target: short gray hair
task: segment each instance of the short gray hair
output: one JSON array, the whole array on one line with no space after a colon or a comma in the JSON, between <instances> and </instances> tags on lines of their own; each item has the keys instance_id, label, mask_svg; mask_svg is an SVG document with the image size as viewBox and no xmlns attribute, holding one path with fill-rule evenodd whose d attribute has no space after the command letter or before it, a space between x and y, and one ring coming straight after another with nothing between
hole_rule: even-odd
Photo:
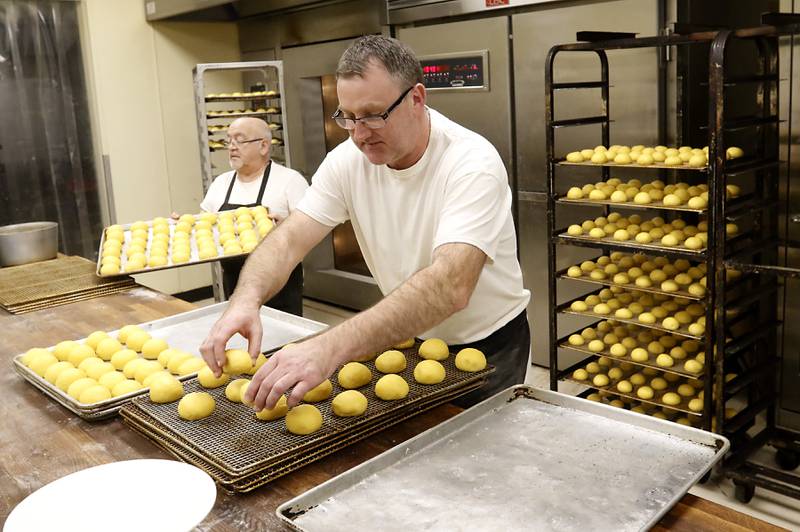
<instances>
[{"instance_id":1,"label":"short gray hair","mask_svg":"<svg viewBox=\"0 0 800 532\"><path fill-rule=\"evenodd\" d=\"M386 69L388 73L405 87L423 83L422 70L420 63L412 49L407 45L393 38L380 35L366 35L355 40L342 55L337 66L336 75L337 79L356 77L362 77L372 61L377 61Z\"/></svg>"}]
</instances>

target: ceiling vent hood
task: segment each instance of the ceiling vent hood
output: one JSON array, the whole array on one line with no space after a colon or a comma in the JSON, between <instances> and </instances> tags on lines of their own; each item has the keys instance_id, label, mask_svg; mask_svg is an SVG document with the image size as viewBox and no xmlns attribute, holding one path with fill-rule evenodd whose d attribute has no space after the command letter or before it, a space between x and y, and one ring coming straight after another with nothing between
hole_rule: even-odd
<instances>
[{"instance_id":1,"label":"ceiling vent hood","mask_svg":"<svg viewBox=\"0 0 800 532\"><path fill-rule=\"evenodd\" d=\"M198 0L144 0L145 14L148 21L170 20L189 21L233 21L266 14L277 15L319 8L331 5L345 3L350 0ZM375 0L382 2L386 0Z\"/></svg>"},{"instance_id":2,"label":"ceiling vent hood","mask_svg":"<svg viewBox=\"0 0 800 532\"><path fill-rule=\"evenodd\" d=\"M509 8L546 3L564 0L387 0L388 6L388 19L390 24L403 24L417 21L435 19L442 19Z\"/></svg>"}]
</instances>

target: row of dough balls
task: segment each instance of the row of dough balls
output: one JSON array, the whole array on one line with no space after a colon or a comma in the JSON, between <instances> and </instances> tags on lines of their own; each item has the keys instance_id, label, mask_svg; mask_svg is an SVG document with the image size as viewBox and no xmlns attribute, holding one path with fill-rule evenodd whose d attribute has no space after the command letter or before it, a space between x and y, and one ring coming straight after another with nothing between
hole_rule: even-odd
<instances>
[{"instance_id":1,"label":"row of dough balls","mask_svg":"<svg viewBox=\"0 0 800 532\"><path fill-rule=\"evenodd\" d=\"M667 406L678 407L683 403L693 412L701 412L703 408L703 398L702 393L703 381L698 379L685 379L676 374L660 372L654 368L637 368L629 363L618 363L606 357L600 357L597 361L590 362L583 368L576 369L571 376L575 381L586 383L597 388L606 388L616 392L648 401L657 401ZM655 398L657 393L661 394L659 398Z\"/></svg>"},{"instance_id":2,"label":"row of dough balls","mask_svg":"<svg viewBox=\"0 0 800 532\"><path fill-rule=\"evenodd\" d=\"M705 306L687 298L666 296L662 294L652 294L635 290L626 290L615 286L601 290L598 294L591 294L582 299L577 299L570 304L570 310L579 313L589 312L602 316L612 316L617 319L634 320L645 326L658 325L670 331L686 330L692 336L702 336L705 332Z\"/></svg>"},{"instance_id":3,"label":"row of dough balls","mask_svg":"<svg viewBox=\"0 0 800 532\"><path fill-rule=\"evenodd\" d=\"M622 165L636 164L642 166L649 166L655 164L662 164L668 166L686 166L698 168L707 166L708 160L708 147L698 148L693 148L689 146L682 146L678 148L663 146L648 147L641 145L630 147L622 145L614 145L607 147L600 145L593 148L588 148L568 153L566 157L567 162L602 164L610 163ZM743 156L743 149L736 147L731 147L726 150L727 159L733 159Z\"/></svg>"},{"instance_id":4,"label":"row of dough balls","mask_svg":"<svg viewBox=\"0 0 800 532\"><path fill-rule=\"evenodd\" d=\"M606 217L585 220L580 224L569 225L566 233L570 236L598 239L611 238L616 241L623 242L634 240L640 244L647 244L654 243L669 247L681 246L694 250L698 250L707 246L708 236L707 232L708 224L704 221L699 222L697 226L689 225L680 218L667 222L662 218L657 216L645 221L638 215L633 215L626 217L616 212L612 212ZM738 225L729 222L726 226L726 232L729 237L738 234Z\"/></svg>"},{"instance_id":5,"label":"row of dough balls","mask_svg":"<svg viewBox=\"0 0 800 532\"><path fill-rule=\"evenodd\" d=\"M277 108L271 107L268 108L260 107L256 109L223 110L213 111L208 111L207 114L210 117L222 116L231 115L237 115L241 114L244 115L257 114L264 113L275 114L279 112Z\"/></svg>"},{"instance_id":6,"label":"row of dough balls","mask_svg":"<svg viewBox=\"0 0 800 532\"><path fill-rule=\"evenodd\" d=\"M265 91L237 92L227 93L210 93L206 95L206 98L231 97L252 97L257 96L274 97L278 95L277 91L271 90L267 90Z\"/></svg>"},{"instance_id":7,"label":"row of dough balls","mask_svg":"<svg viewBox=\"0 0 800 532\"><path fill-rule=\"evenodd\" d=\"M672 421L684 425L699 428L703 427L702 417L698 416L687 416L680 412L667 407L660 407L651 403L646 403L638 401L629 397L620 397L614 394L604 391L600 391L589 395L585 399L610 405L615 407L627 409L633 412L654 417L659 419ZM730 407L725 407L724 414L726 420L733 418L738 413L737 409ZM712 431L716 431L716 419L712 417Z\"/></svg>"},{"instance_id":8,"label":"row of dough balls","mask_svg":"<svg viewBox=\"0 0 800 532\"><path fill-rule=\"evenodd\" d=\"M572 200L587 199L591 201L610 201L618 203L633 203L639 205L648 205L655 202L661 202L664 206L677 207L684 205L694 209L705 209L708 204L708 186L704 184L694 186L684 182L666 185L660 180L656 180L651 183L642 185L640 180L634 179L624 182L618 178L612 178L607 181L600 181L594 184L588 184L581 187L572 187L566 192L566 197ZM741 191L739 186L731 184L726 186L726 194L729 199L738 197Z\"/></svg>"},{"instance_id":9,"label":"row of dough balls","mask_svg":"<svg viewBox=\"0 0 800 532\"><path fill-rule=\"evenodd\" d=\"M614 358L629 360L641 364L654 364L662 368L679 367L690 374L699 374L704 370L705 354L701 349L701 343L696 340L688 339L660 331L641 327L631 324L624 324L611 320L606 320L597 324L594 328L589 327L580 332L569 336L567 342L572 347L584 347L594 353L607 354Z\"/></svg>"},{"instance_id":10,"label":"row of dough balls","mask_svg":"<svg viewBox=\"0 0 800 532\"><path fill-rule=\"evenodd\" d=\"M170 239L170 223L164 218L153 219L151 239L148 222L136 222L131 225L131 239L126 245L122 226L110 226L106 231L106 237L101 254L101 275L112 275L121 272L123 248L126 257L125 272L137 271L146 267L157 267L188 262L191 257L191 241L193 232L198 255L201 260L217 257L219 252L212 228L217 227L219 244L223 247L223 254L227 256L251 252L257 245L275 226L264 206L251 208L243 207L236 210L219 213L203 213L196 218L190 214L182 215L176 223Z\"/></svg>"}]
</instances>

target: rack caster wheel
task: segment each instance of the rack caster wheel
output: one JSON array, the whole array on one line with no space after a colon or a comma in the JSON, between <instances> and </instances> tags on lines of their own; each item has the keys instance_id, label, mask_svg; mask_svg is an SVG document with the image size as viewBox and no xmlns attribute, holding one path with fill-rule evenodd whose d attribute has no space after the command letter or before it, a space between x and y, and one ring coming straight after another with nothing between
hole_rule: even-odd
<instances>
[{"instance_id":1,"label":"rack caster wheel","mask_svg":"<svg viewBox=\"0 0 800 532\"><path fill-rule=\"evenodd\" d=\"M710 478L711 474L711 472L710 470L704 474L699 480L698 482L699 484L703 484L707 483Z\"/></svg>"},{"instance_id":2,"label":"rack caster wheel","mask_svg":"<svg viewBox=\"0 0 800 532\"><path fill-rule=\"evenodd\" d=\"M734 480L735 493L734 494L736 499L740 502L744 504L749 503L752 499L754 495L755 491L755 485L747 483L742 483Z\"/></svg>"},{"instance_id":3,"label":"rack caster wheel","mask_svg":"<svg viewBox=\"0 0 800 532\"><path fill-rule=\"evenodd\" d=\"M775 460L778 466L782 469L788 471L796 469L800 464L800 454L794 451L785 449L778 449L775 456Z\"/></svg>"}]
</instances>

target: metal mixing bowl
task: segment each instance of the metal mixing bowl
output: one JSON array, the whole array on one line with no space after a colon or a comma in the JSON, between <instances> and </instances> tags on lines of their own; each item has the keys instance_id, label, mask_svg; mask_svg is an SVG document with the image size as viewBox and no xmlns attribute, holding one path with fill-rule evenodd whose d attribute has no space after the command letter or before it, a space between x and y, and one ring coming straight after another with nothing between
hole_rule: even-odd
<instances>
[{"instance_id":1,"label":"metal mixing bowl","mask_svg":"<svg viewBox=\"0 0 800 532\"><path fill-rule=\"evenodd\" d=\"M32 222L28 223L0 226L0 267L5 267L30 263L56 258L58 250L58 224L54 222Z\"/></svg>"}]
</instances>

